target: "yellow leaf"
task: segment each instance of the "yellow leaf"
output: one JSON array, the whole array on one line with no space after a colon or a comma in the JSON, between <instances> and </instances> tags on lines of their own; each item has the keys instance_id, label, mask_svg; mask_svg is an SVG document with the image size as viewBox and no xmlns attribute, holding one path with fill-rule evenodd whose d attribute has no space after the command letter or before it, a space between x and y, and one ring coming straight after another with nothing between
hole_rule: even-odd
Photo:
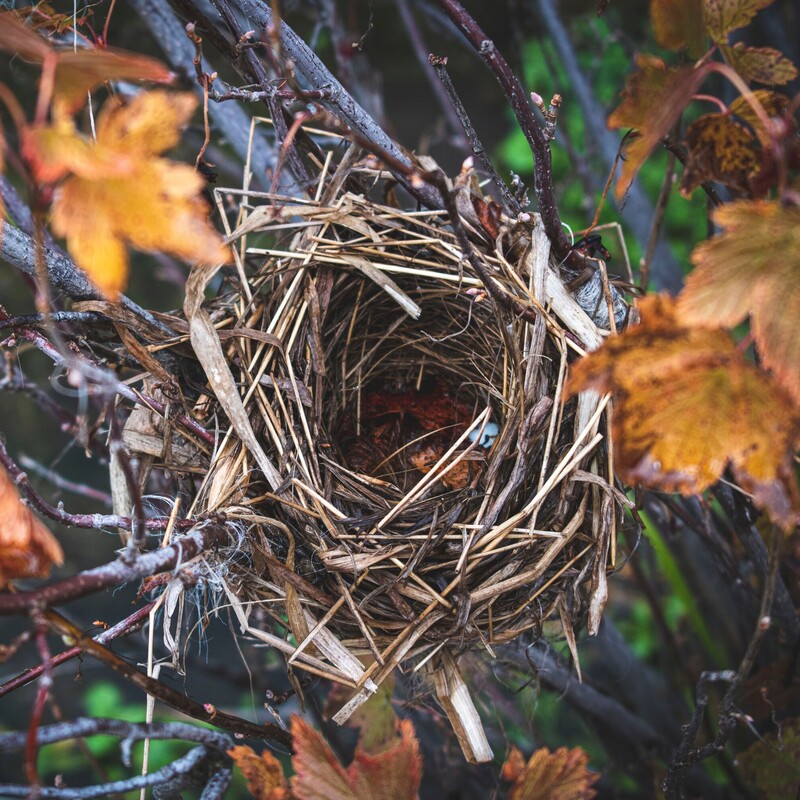
<instances>
[{"instance_id":1,"label":"yellow leaf","mask_svg":"<svg viewBox=\"0 0 800 800\"><path fill-rule=\"evenodd\" d=\"M732 67L745 81L776 85L782 85L794 80L798 73L797 69L791 60L775 49L767 47L759 48L746 46L739 41L731 47L723 46L722 51Z\"/></svg>"},{"instance_id":2,"label":"yellow leaf","mask_svg":"<svg viewBox=\"0 0 800 800\"><path fill-rule=\"evenodd\" d=\"M126 285L128 266L127 245L146 251L165 251L198 264L227 262L231 256L207 218L208 208L201 195L203 180L192 167L158 157L161 152L179 142L180 132L197 105L193 94L142 93L126 106L113 99L105 105L97 120L97 142L90 142L79 134L69 120L57 119L52 126L30 129L24 137L23 150L37 179L46 182L63 179L56 192L52 210L53 231L66 239L70 253L104 294L113 300Z\"/></svg>"},{"instance_id":3,"label":"yellow leaf","mask_svg":"<svg viewBox=\"0 0 800 800\"><path fill-rule=\"evenodd\" d=\"M560 748L553 752L545 748L537 749L525 765L519 751L513 748L503 768L503 779L514 781L508 793L508 800L592 800L597 794L593 786L601 776L588 770L588 755L580 748L569 749Z\"/></svg>"},{"instance_id":4,"label":"yellow leaf","mask_svg":"<svg viewBox=\"0 0 800 800\"><path fill-rule=\"evenodd\" d=\"M9 581L20 578L37 577L45 577L49 574L51 566L63 564L63 553L59 543L47 528L20 499L16 487L5 470L0 467L0 542L0 587L6 586Z\"/></svg>"},{"instance_id":5,"label":"yellow leaf","mask_svg":"<svg viewBox=\"0 0 800 800\"><path fill-rule=\"evenodd\" d=\"M686 49L692 58L697 58L704 52L706 40L704 33L702 9L702 0L651 0L650 14L656 40L660 46L672 50Z\"/></svg>"},{"instance_id":6,"label":"yellow leaf","mask_svg":"<svg viewBox=\"0 0 800 800\"><path fill-rule=\"evenodd\" d=\"M601 348L575 365L567 388L570 394L589 389L613 393L615 403L612 427L618 468L624 480L668 491L699 493L718 480L729 463L742 486L753 494L756 503L767 510L776 522L788 529L795 526L800 499L792 468L792 458L800 427L797 412L788 395L763 371L746 361L725 331L688 327L677 318L675 300L662 296L649 296L640 303L643 324L609 340Z\"/></svg>"},{"instance_id":7,"label":"yellow leaf","mask_svg":"<svg viewBox=\"0 0 800 800\"><path fill-rule=\"evenodd\" d=\"M624 195L639 169L654 148L670 130L688 103L707 73L707 65L696 69L687 67L667 68L662 59L638 54L636 58L637 71L628 77L622 96L622 102L610 115L607 123L609 128L633 128L639 134L626 149L626 156L621 173L616 185L615 194L618 200Z\"/></svg>"},{"instance_id":8,"label":"yellow leaf","mask_svg":"<svg viewBox=\"0 0 800 800\"><path fill-rule=\"evenodd\" d=\"M717 43L724 43L729 33L748 24L758 11L771 4L774 0L704 0L704 17L706 29L710 37Z\"/></svg>"},{"instance_id":9,"label":"yellow leaf","mask_svg":"<svg viewBox=\"0 0 800 800\"><path fill-rule=\"evenodd\" d=\"M688 152L688 159L684 168L681 184L681 192L686 196L705 181L715 181L742 192L747 190L748 178L758 165L756 138L749 130L726 114L712 113L698 118L687 130L684 142Z\"/></svg>"},{"instance_id":10,"label":"yellow leaf","mask_svg":"<svg viewBox=\"0 0 800 800\"><path fill-rule=\"evenodd\" d=\"M796 400L800 401L800 241L800 208L781 205L777 202L737 201L723 206L714 212L713 221L723 229L720 234L698 246L690 256L697 267L689 276L678 306L679 317L687 325L734 326L752 314L752 328L763 364L770 369Z\"/></svg>"}]
</instances>

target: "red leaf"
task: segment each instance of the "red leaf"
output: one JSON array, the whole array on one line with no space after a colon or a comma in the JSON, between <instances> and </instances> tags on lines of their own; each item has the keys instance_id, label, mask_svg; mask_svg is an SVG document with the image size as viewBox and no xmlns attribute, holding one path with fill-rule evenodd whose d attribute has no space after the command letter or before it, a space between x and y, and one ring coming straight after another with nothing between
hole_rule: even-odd
<instances>
[{"instance_id":1,"label":"red leaf","mask_svg":"<svg viewBox=\"0 0 800 800\"><path fill-rule=\"evenodd\" d=\"M295 752L293 763L296 773L291 782L292 793L300 800L416 800L421 780L421 762L418 743L414 735L412 723L404 719L399 725L400 739L394 746L378 755L372 756L357 748L353 762L345 769L317 731L299 717L293 717L291 727Z\"/></svg>"}]
</instances>

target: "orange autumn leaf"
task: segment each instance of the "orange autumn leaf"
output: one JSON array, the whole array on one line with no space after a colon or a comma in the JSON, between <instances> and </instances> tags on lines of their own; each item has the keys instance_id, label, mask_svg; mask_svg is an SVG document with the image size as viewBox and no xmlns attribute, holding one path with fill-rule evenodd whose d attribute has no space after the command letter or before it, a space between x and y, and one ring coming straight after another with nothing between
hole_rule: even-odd
<instances>
[{"instance_id":1,"label":"orange autumn leaf","mask_svg":"<svg viewBox=\"0 0 800 800\"><path fill-rule=\"evenodd\" d=\"M766 373L746 361L726 331L689 327L678 318L675 301L665 296L649 296L640 301L643 324L607 341L601 348L575 365L567 388L570 395L588 389L612 393L615 400L612 429L618 468L625 481L688 494L701 492L719 479L729 463L738 481L775 520L787 529L795 524L800 500L791 463L800 430L797 411L788 395Z\"/></svg>"},{"instance_id":2,"label":"orange autumn leaf","mask_svg":"<svg viewBox=\"0 0 800 800\"><path fill-rule=\"evenodd\" d=\"M523 754L517 747L512 747L501 769L501 776L504 781L509 782L515 782L525 769L526 763Z\"/></svg>"},{"instance_id":3,"label":"orange autumn leaf","mask_svg":"<svg viewBox=\"0 0 800 800\"><path fill-rule=\"evenodd\" d=\"M63 563L63 553L60 545L49 530L20 499L15 485L5 470L0 467L0 554L0 587L6 586L10 580L32 577L45 577L49 574L52 564L59 565Z\"/></svg>"},{"instance_id":4,"label":"orange autumn leaf","mask_svg":"<svg viewBox=\"0 0 800 800\"><path fill-rule=\"evenodd\" d=\"M194 112L196 101L193 95L156 91L139 95L126 106L115 100L107 102L97 119L97 142L91 142L77 132L70 121L56 120L52 126L33 127L24 134L23 150L37 180L50 182L61 178L52 208L53 232L65 238L71 254L107 298L114 299L125 286L128 270L127 245L146 251L165 251L195 263L226 263L231 256L208 220L208 208L200 193L205 181L193 168L157 156L180 141L180 131Z\"/></svg>"},{"instance_id":5,"label":"orange autumn leaf","mask_svg":"<svg viewBox=\"0 0 800 800\"><path fill-rule=\"evenodd\" d=\"M731 47L723 46L722 51L732 67L745 81L776 85L781 85L791 82L798 74L797 69L790 59L777 50L769 47L749 47L740 42Z\"/></svg>"},{"instance_id":6,"label":"orange autumn leaf","mask_svg":"<svg viewBox=\"0 0 800 800\"><path fill-rule=\"evenodd\" d=\"M22 21L16 12L12 11L0 12L0 50L15 54L27 62L41 63L53 52L53 48L45 38L39 35Z\"/></svg>"},{"instance_id":7,"label":"orange autumn leaf","mask_svg":"<svg viewBox=\"0 0 800 800\"><path fill-rule=\"evenodd\" d=\"M513 781L508 794L508 800L591 800L596 797L596 791L593 787L601 775L588 770L589 755L580 748L569 749L560 748L553 752L545 748L537 749L526 764L518 748L512 748L502 771L503 779Z\"/></svg>"},{"instance_id":8,"label":"orange autumn leaf","mask_svg":"<svg viewBox=\"0 0 800 800\"><path fill-rule=\"evenodd\" d=\"M13 12L1 12L0 17L0 49L20 55L23 59L39 64L50 58L55 59L54 102L59 114L67 115L75 112L85 104L88 91L110 80L143 81L170 83L175 75L161 62L149 57L112 48L55 49L49 41L36 33Z\"/></svg>"},{"instance_id":9,"label":"orange autumn leaf","mask_svg":"<svg viewBox=\"0 0 800 800\"><path fill-rule=\"evenodd\" d=\"M149 57L111 48L58 52L54 98L60 109L67 113L73 113L81 108L87 100L87 93L95 87L112 80L141 81L164 83L171 83L176 76L160 62Z\"/></svg>"},{"instance_id":10,"label":"orange autumn leaf","mask_svg":"<svg viewBox=\"0 0 800 800\"><path fill-rule=\"evenodd\" d=\"M773 202L743 200L726 204L715 211L713 219L723 232L694 249L691 258L696 268L689 276L679 300L678 311L681 321L686 325L734 326L751 314L751 326L763 364L770 369L796 400L800 402L800 329L797 322L800 317L800 209Z\"/></svg>"},{"instance_id":11,"label":"orange autumn leaf","mask_svg":"<svg viewBox=\"0 0 800 800\"><path fill-rule=\"evenodd\" d=\"M282 766L278 760L268 750L264 750L260 756L248 746L240 745L229 749L228 754L245 777L248 789L256 800L290 800L291 796Z\"/></svg>"},{"instance_id":12,"label":"orange autumn leaf","mask_svg":"<svg viewBox=\"0 0 800 800\"><path fill-rule=\"evenodd\" d=\"M692 58L697 58L703 54L706 41L703 24L702 0L651 0L650 15L656 40L660 46L672 50L686 49Z\"/></svg>"},{"instance_id":13,"label":"orange autumn leaf","mask_svg":"<svg viewBox=\"0 0 800 800\"><path fill-rule=\"evenodd\" d=\"M422 765L418 745L411 722L405 719L399 723L399 738L393 746L377 755L369 755L359 747L350 765L345 769L318 732L299 717L293 717L291 727L295 754L292 761L296 774L291 781L292 794L299 800L374 800L379 797L394 800L416 800L421 780Z\"/></svg>"},{"instance_id":14,"label":"orange autumn leaf","mask_svg":"<svg viewBox=\"0 0 800 800\"><path fill-rule=\"evenodd\" d=\"M622 102L610 115L607 122L609 128L630 128L636 130L638 136L626 147L625 160L614 191L618 200L622 198L644 162L655 147L669 131L677 120L707 73L708 64L696 69L688 67L668 68L661 59L639 54L636 58L637 71L628 77L622 95Z\"/></svg>"},{"instance_id":15,"label":"orange autumn leaf","mask_svg":"<svg viewBox=\"0 0 800 800\"><path fill-rule=\"evenodd\" d=\"M746 26L758 11L771 4L774 0L704 0L704 18L706 30L715 43L724 43L729 33L735 30Z\"/></svg>"},{"instance_id":16,"label":"orange autumn leaf","mask_svg":"<svg viewBox=\"0 0 800 800\"><path fill-rule=\"evenodd\" d=\"M689 126L684 139L688 155L682 178L680 189L684 196L688 196L705 181L715 181L740 191L747 190L748 178L758 165L756 139L749 129L726 114L712 113L700 117Z\"/></svg>"}]
</instances>

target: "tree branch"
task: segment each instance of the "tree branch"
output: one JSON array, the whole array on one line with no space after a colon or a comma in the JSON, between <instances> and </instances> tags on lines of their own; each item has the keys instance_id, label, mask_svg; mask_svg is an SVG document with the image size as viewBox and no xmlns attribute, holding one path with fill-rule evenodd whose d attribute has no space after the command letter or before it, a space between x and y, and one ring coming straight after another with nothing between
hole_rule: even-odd
<instances>
[{"instance_id":1,"label":"tree branch","mask_svg":"<svg viewBox=\"0 0 800 800\"><path fill-rule=\"evenodd\" d=\"M106 644L120 637L132 634L146 621L149 614L156 604L154 600L138 609L128 617L103 631L93 639L101 644ZM39 665L26 670L0 686L0 698L28 684L42 675L44 671L44 665ZM52 669L78 656L83 652L82 648L74 646L52 657L50 664ZM3 745L0 741L0 751Z\"/></svg>"},{"instance_id":2,"label":"tree branch","mask_svg":"<svg viewBox=\"0 0 800 800\"><path fill-rule=\"evenodd\" d=\"M330 88L331 99L319 102L339 117L365 140L373 143L397 161L410 166L410 161L403 150L385 132L371 116L360 106L316 55L282 19L279 30L280 43L284 53L293 63L297 73L307 84L301 88L319 89ZM275 23L268 3L260 3L255 0L237 0L238 5L250 20L267 33ZM414 196L418 197L430 209L442 209L442 201L431 186L411 187L403 175L396 175Z\"/></svg>"}]
</instances>

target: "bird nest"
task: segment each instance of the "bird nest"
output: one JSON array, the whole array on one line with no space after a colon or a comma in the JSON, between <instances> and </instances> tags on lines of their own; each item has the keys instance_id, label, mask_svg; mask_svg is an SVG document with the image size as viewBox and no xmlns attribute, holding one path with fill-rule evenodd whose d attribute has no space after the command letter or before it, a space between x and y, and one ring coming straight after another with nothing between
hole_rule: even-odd
<instances>
[{"instance_id":1,"label":"bird nest","mask_svg":"<svg viewBox=\"0 0 800 800\"><path fill-rule=\"evenodd\" d=\"M192 511L237 522L241 534L236 546L204 557L245 632L281 650L292 667L351 686L354 698L335 717L343 722L396 667L428 673L470 759L483 760L491 756L458 669L457 656L468 649L492 650L555 617L574 646L573 627L587 619L596 628L604 603L622 497L614 488L613 464L605 437L607 403L592 392L565 399L569 362L600 342L602 333L563 285L536 214L512 222L495 213L498 231L490 231L468 212L463 218L474 252L495 282L491 296L461 249L447 216L443 212L404 211L353 190L354 179L385 180L379 169L345 159L332 179L321 180L317 200L239 192L228 239L237 246L237 266L211 301L205 299L214 270L195 269L188 283L185 311L193 347L210 380L193 413L218 435L218 444L208 457L171 447L172 468L186 469L190 461L204 474ZM524 317L496 298L503 294L535 312ZM220 207L233 196L219 191Z\"/></svg>"}]
</instances>

